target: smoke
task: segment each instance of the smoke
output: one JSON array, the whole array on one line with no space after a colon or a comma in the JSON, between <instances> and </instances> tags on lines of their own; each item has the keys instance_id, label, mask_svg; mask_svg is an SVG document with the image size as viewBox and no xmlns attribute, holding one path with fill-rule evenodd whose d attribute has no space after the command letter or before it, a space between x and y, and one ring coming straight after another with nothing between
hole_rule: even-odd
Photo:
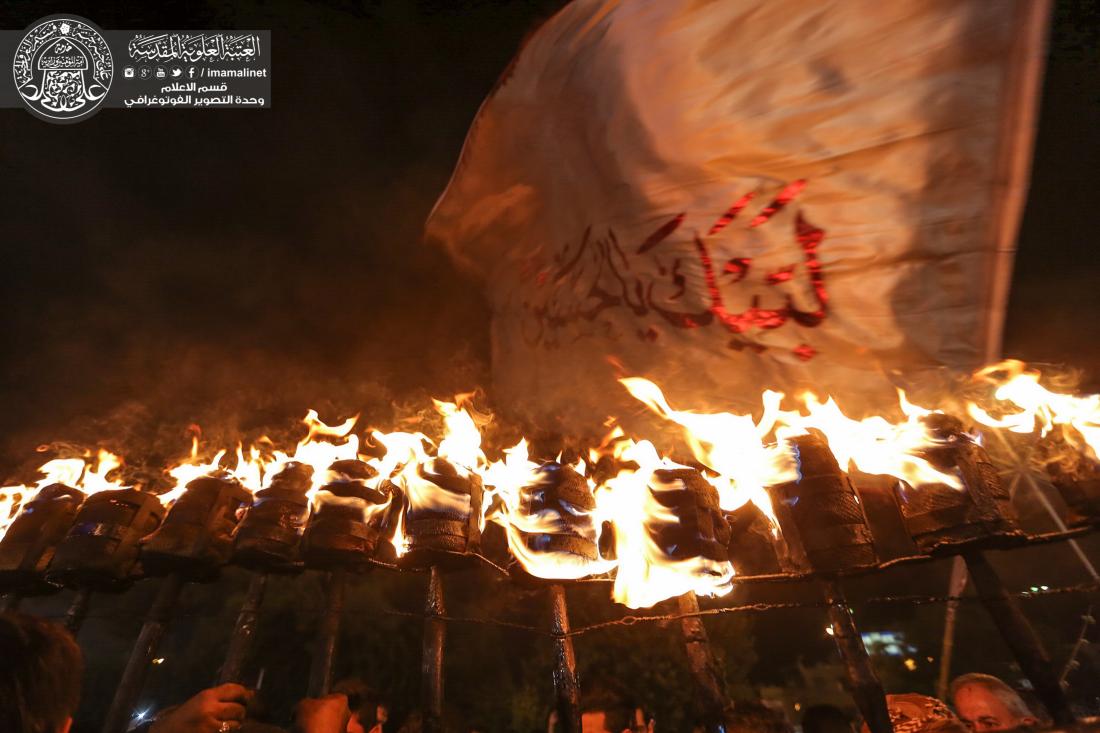
<instances>
[{"instance_id":1,"label":"smoke","mask_svg":"<svg viewBox=\"0 0 1100 733\"><path fill-rule=\"evenodd\" d=\"M7 347L0 366L0 468L10 472L40 444L61 440L109 446L132 458L185 454L197 424L205 441L232 441L294 429L307 408L316 407L327 421L362 412L366 423L385 425L396 402L429 404L428 396L447 396L487 383L489 313L477 287L460 275L442 253L421 243L423 221L450 174L470 120L527 29L559 3L451 10L428 3L383 2L354 11L340 3L295 4L274 10L259 3L214 4L186 15L173 5L138 12L64 6L106 28L272 28L274 104L271 111L153 112L106 110L79 125L51 126L13 110L0 117L0 150L8 182L0 202L0 231L9 277L1 297ZM23 27L35 18L4 17L5 27ZM466 42L476 27L478 44Z\"/></svg>"}]
</instances>

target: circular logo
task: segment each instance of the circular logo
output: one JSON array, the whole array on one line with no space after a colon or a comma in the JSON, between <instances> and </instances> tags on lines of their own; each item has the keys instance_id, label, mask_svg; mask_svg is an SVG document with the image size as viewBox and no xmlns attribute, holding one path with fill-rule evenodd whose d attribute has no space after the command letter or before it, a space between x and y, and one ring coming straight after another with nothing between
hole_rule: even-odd
<instances>
[{"instance_id":1,"label":"circular logo","mask_svg":"<svg viewBox=\"0 0 1100 733\"><path fill-rule=\"evenodd\" d=\"M16 49L13 70L16 88L30 111L41 118L54 122L74 122L87 118L99 107L110 89L114 71L112 54L101 32L90 21L73 16L43 19L28 30Z\"/></svg>"}]
</instances>

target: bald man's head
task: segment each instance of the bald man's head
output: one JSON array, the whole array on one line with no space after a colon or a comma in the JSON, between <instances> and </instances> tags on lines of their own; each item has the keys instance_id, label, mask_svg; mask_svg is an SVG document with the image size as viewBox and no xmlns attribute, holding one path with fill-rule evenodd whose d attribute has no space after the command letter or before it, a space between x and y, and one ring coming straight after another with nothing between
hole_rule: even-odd
<instances>
[{"instance_id":1,"label":"bald man's head","mask_svg":"<svg viewBox=\"0 0 1100 733\"><path fill-rule=\"evenodd\" d=\"M978 733L990 733L1037 725L1039 721L1019 695L1003 681L993 676L984 674L967 674L956 678L951 685L951 700L959 716L970 728Z\"/></svg>"}]
</instances>

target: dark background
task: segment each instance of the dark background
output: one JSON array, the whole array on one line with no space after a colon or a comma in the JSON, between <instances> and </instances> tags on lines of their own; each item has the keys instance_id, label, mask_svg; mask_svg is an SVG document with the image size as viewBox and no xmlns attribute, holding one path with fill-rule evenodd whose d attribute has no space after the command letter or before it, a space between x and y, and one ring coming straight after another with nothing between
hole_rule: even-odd
<instances>
[{"instance_id":1,"label":"dark background","mask_svg":"<svg viewBox=\"0 0 1100 733\"><path fill-rule=\"evenodd\" d=\"M312 405L328 418L362 411L383 424L394 406L487 383L487 311L475 287L455 272L441 253L420 245L421 224L445 184L477 107L524 37L559 6L559 2L332 2L149 3L9 2L0 7L0 28L18 29L52 12L75 12L108 29L273 29L274 109L267 111L103 111L79 125L48 125L19 110L0 110L0 235L5 275L0 306L0 467L12 472L34 458L34 446L58 439L99 442L154 462L187 446L188 426L197 422L213 440L289 425ZM1080 368L1087 388L1100 389L1100 258L1095 254L1098 100L1097 11L1093 2L1057 2L1029 200L1021 232L1005 337L1005 355ZM513 632L465 626L451 632L448 697L458 713L493 730L536 730L549 702L548 643ZM416 698L419 634L416 623L376 613L382 605L416 609L423 579L386 575L356 585L339 662L342 672L361 674L404 709ZM707 622L737 685L795 685L799 659L810 665L832 659L821 613L802 611ZM656 710L663 730L683 730L688 686L674 635L648 627L583 637L577 648L586 678L616 678ZM146 697L150 705L176 701L210 681L243 590L243 576L232 573L218 586L191 589ZM304 691L316 580L308 576L278 585L265 610L262 651L265 699L277 718ZM101 714L153 590L144 584L126 597L99 598L81 639L90 661L82 725ZM536 619L543 602L537 594L482 580L456 584L455 611ZM1012 676L1008 657L979 609L963 609L956 671L979 669ZM903 628L927 656L937 656L942 608L867 609L864 628ZM1064 547L1037 550L1009 570L1013 585L1080 581L1081 572ZM1039 600L1042 632L1061 662L1078 632L1079 599ZM945 566L856 584L853 593L943 591ZM934 663L909 675L884 658L883 671L892 690L930 690ZM578 592L574 610L581 621L615 613L602 589ZM792 591L738 590L737 600L802 596ZM64 595L30 608L58 614L69 598Z\"/></svg>"}]
</instances>

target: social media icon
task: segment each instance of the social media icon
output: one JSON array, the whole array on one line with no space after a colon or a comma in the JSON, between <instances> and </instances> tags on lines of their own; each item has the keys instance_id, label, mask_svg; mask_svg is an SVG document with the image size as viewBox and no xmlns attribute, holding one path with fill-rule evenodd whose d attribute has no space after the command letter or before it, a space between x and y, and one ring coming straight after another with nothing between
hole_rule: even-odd
<instances>
[{"instance_id":1,"label":"social media icon","mask_svg":"<svg viewBox=\"0 0 1100 733\"><path fill-rule=\"evenodd\" d=\"M182 76L182 69L178 66L173 66L170 70L170 76L175 79Z\"/></svg>"},{"instance_id":2,"label":"social media icon","mask_svg":"<svg viewBox=\"0 0 1100 733\"><path fill-rule=\"evenodd\" d=\"M135 69L132 67L124 67L123 74L124 78L135 78Z\"/></svg>"},{"instance_id":3,"label":"social media icon","mask_svg":"<svg viewBox=\"0 0 1100 733\"><path fill-rule=\"evenodd\" d=\"M141 79L147 79L151 77L152 73L151 69L148 67L142 67L139 73Z\"/></svg>"},{"instance_id":4,"label":"social media icon","mask_svg":"<svg viewBox=\"0 0 1100 733\"><path fill-rule=\"evenodd\" d=\"M154 74L156 78L161 79L166 78L167 73L164 67L157 66Z\"/></svg>"}]
</instances>

